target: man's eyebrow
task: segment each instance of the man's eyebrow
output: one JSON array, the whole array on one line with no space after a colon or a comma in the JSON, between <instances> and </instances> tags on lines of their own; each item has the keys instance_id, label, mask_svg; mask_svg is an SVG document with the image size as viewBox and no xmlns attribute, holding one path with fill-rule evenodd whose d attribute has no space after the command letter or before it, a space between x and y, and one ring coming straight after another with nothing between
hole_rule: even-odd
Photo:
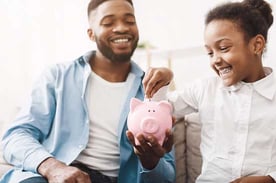
<instances>
[{"instance_id":1,"label":"man's eyebrow","mask_svg":"<svg viewBox=\"0 0 276 183\"><path fill-rule=\"evenodd\" d=\"M100 23L103 23L101 22L108 18L113 18L116 16L114 15L108 15L104 16L101 20ZM131 17L135 18L135 15L131 13L127 13L122 16L127 17Z\"/></svg>"},{"instance_id":2,"label":"man's eyebrow","mask_svg":"<svg viewBox=\"0 0 276 183\"><path fill-rule=\"evenodd\" d=\"M126 13L125 16L130 16L134 17L136 16L132 13Z\"/></svg>"}]
</instances>

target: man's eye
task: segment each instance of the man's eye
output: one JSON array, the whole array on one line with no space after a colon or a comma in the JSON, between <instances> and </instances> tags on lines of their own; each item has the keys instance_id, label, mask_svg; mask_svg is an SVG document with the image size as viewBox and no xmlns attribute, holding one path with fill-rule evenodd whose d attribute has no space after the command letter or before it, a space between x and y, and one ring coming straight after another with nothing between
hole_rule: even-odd
<instances>
[{"instance_id":1,"label":"man's eye","mask_svg":"<svg viewBox=\"0 0 276 183\"><path fill-rule=\"evenodd\" d=\"M133 25L137 23L134 21L127 21L126 23L130 25Z\"/></svg>"},{"instance_id":2,"label":"man's eye","mask_svg":"<svg viewBox=\"0 0 276 183\"><path fill-rule=\"evenodd\" d=\"M113 24L110 22L105 22L107 23L102 23L103 26L111 26Z\"/></svg>"},{"instance_id":3,"label":"man's eye","mask_svg":"<svg viewBox=\"0 0 276 183\"><path fill-rule=\"evenodd\" d=\"M131 24L136 24L136 22L135 18L131 17L130 17L126 19L125 18L126 23Z\"/></svg>"},{"instance_id":4,"label":"man's eye","mask_svg":"<svg viewBox=\"0 0 276 183\"><path fill-rule=\"evenodd\" d=\"M101 22L101 25L105 26L109 26L113 24L113 20L109 18L107 18Z\"/></svg>"}]
</instances>

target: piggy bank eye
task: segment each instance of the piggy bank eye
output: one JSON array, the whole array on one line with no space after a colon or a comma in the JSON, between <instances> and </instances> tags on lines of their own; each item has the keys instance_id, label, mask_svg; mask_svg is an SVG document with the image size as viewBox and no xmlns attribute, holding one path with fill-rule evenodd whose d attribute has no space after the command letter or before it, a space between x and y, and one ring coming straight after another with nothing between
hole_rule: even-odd
<instances>
[{"instance_id":1,"label":"piggy bank eye","mask_svg":"<svg viewBox=\"0 0 276 183\"><path fill-rule=\"evenodd\" d=\"M150 112L150 110L147 111Z\"/></svg>"},{"instance_id":2,"label":"piggy bank eye","mask_svg":"<svg viewBox=\"0 0 276 183\"><path fill-rule=\"evenodd\" d=\"M152 111L155 112L155 110Z\"/></svg>"}]
</instances>

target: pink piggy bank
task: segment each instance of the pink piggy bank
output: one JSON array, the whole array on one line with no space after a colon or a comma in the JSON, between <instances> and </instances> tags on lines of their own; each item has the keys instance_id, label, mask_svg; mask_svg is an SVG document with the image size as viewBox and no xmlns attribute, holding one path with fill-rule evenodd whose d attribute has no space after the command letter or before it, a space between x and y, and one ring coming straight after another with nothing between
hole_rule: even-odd
<instances>
[{"instance_id":1,"label":"pink piggy bank","mask_svg":"<svg viewBox=\"0 0 276 183\"><path fill-rule=\"evenodd\" d=\"M127 120L128 129L133 133L134 137L136 137L137 134L142 133L144 136L153 135L157 138L160 145L162 146L165 138L165 133L166 129L171 129L172 127L172 107L170 103L166 101L161 101L159 102L147 100L143 101L138 100L140 99L132 98L130 102L130 112L128 116L128 122ZM135 143L139 145L139 141L135 138L135 142Z\"/></svg>"}]
</instances>

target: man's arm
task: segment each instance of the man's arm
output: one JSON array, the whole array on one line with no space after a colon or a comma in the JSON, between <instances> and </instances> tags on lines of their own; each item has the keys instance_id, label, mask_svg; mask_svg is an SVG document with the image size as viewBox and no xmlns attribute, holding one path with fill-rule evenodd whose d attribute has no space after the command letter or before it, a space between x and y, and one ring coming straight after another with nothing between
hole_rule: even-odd
<instances>
[{"instance_id":1,"label":"man's arm","mask_svg":"<svg viewBox=\"0 0 276 183\"><path fill-rule=\"evenodd\" d=\"M38 169L38 173L40 173L43 177L47 178L48 182L67 182L86 183L91 183L90 178L88 174L75 167L69 166L51 157L46 159L39 165Z\"/></svg>"}]
</instances>

